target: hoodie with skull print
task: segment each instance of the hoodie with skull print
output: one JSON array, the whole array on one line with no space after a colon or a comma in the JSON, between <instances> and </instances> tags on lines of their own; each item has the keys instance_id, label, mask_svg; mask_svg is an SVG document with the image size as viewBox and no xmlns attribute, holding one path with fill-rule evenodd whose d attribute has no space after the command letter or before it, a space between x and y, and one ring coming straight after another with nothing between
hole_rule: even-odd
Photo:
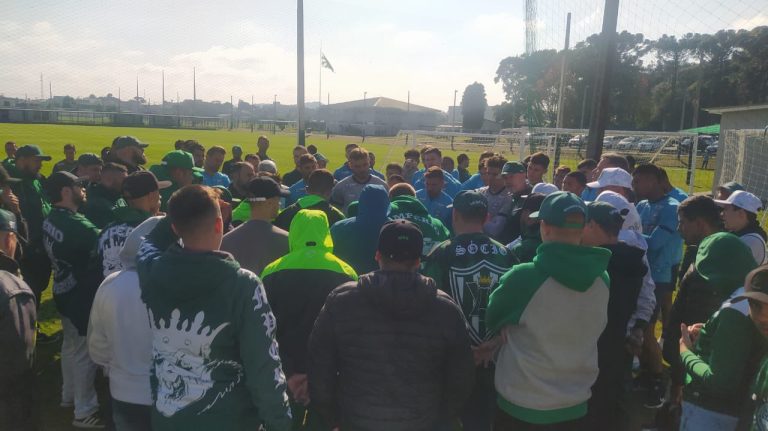
<instances>
[{"instance_id":1,"label":"hoodie with skull print","mask_svg":"<svg viewBox=\"0 0 768 431\"><path fill-rule=\"evenodd\" d=\"M180 247L166 216L146 238L137 255L137 268L143 300L148 308L153 340L151 382L153 401L152 425L155 430L188 430L199 429L234 430L257 429L262 422L270 430L289 430L291 425L291 417L275 334L276 323L259 277L241 267L230 255L221 251L193 252Z\"/></svg>"}]
</instances>

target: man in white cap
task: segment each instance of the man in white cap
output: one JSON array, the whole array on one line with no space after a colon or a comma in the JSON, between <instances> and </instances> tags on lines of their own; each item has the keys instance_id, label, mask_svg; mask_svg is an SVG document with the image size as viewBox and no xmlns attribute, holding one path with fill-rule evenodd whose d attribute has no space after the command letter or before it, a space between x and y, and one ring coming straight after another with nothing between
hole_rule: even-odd
<instances>
[{"instance_id":1,"label":"man in white cap","mask_svg":"<svg viewBox=\"0 0 768 431\"><path fill-rule=\"evenodd\" d=\"M602 191L612 191L617 193L628 199L629 201L632 189L632 177L625 169L614 167L610 167L602 170L596 181L588 183L586 186L597 191L598 196Z\"/></svg>"},{"instance_id":2,"label":"man in white cap","mask_svg":"<svg viewBox=\"0 0 768 431\"><path fill-rule=\"evenodd\" d=\"M547 196L552 193L559 191L559 189L554 184L548 183L538 183L532 188L532 193L538 193Z\"/></svg>"},{"instance_id":3,"label":"man in white cap","mask_svg":"<svg viewBox=\"0 0 768 431\"><path fill-rule=\"evenodd\" d=\"M753 194L742 190L734 191L726 200L714 200L718 205L723 207L722 217L726 230L735 234L749 247L757 263L762 264L766 263L766 233L762 228L757 218L759 212L763 207L761 200Z\"/></svg>"}]
</instances>

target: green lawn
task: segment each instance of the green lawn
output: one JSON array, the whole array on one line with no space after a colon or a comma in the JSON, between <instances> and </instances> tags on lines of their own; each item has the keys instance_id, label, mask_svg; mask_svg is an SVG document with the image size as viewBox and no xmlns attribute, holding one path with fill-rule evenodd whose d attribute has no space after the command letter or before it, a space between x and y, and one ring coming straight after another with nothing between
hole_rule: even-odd
<instances>
[{"instance_id":1,"label":"green lawn","mask_svg":"<svg viewBox=\"0 0 768 431\"><path fill-rule=\"evenodd\" d=\"M241 145L246 153L255 153L258 134L242 130L190 130L56 125L0 124L0 141L14 140L18 145L31 144L39 145L45 153L53 156L53 162L44 164L43 173L48 174L55 162L63 158L63 144L74 143L79 154L90 152L99 154L102 147L109 146L114 138L121 135L132 135L151 145L146 150L149 165L158 163L164 154L173 149L173 143L178 139L196 139L205 146L220 145L230 150L233 145ZM60 344L43 345L38 348L36 369L39 379L42 430L69 430L72 416L72 410L58 407L61 381L59 363ZM361 137L332 137L328 139L323 135L308 136L307 144L314 144L330 160L329 169L333 170L342 163L344 156L344 146L349 142L361 143ZM368 138L363 145L377 154L377 169L383 171L387 162L401 162L405 143L398 143L393 139ZM271 142L269 153L283 173L292 169L292 149L297 141L293 134L268 135ZM51 296L51 290L47 289L44 294L39 316L42 332L51 335L60 332L61 326ZM699 170L696 178L697 192L711 189L713 171ZM672 183L688 191L685 181L685 169L668 165ZM443 146L445 155L455 157L460 152L470 153L471 166L475 166L480 148L466 149L462 151L453 151ZM565 152L560 163L575 168L579 160L576 155ZM104 379L100 379L98 386L103 407L109 403ZM508 149L494 148L510 158L517 158Z\"/></svg>"}]
</instances>

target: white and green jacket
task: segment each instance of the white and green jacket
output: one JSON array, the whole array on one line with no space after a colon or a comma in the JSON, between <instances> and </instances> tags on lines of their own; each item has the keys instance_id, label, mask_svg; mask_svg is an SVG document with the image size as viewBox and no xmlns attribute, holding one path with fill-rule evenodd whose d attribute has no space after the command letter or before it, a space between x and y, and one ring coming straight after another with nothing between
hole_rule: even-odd
<instances>
[{"instance_id":1,"label":"white and green jacket","mask_svg":"<svg viewBox=\"0 0 768 431\"><path fill-rule=\"evenodd\" d=\"M502 277L499 287L491 294L486 316L487 329L494 335L505 331L507 338L496 358L495 384L499 407L511 416L526 422L536 424L551 424L576 419L585 415L591 387L598 376L597 341L606 326L610 283L606 270L611 254L607 249L548 242L541 245L533 262L517 265Z\"/></svg>"}]
</instances>

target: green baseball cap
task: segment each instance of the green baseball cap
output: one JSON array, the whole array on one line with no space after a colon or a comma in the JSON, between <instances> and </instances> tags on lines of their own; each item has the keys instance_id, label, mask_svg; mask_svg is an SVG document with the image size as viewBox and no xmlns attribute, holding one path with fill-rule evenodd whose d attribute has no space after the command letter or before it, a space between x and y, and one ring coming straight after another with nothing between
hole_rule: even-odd
<instances>
[{"instance_id":1,"label":"green baseball cap","mask_svg":"<svg viewBox=\"0 0 768 431\"><path fill-rule=\"evenodd\" d=\"M483 194L475 190L465 190L467 191L462 191L455 196L453 203L454 210L463 215L473 215L484 216L488 211L488 200Z\"/></svg>"},{"instance_id":2,"label":"green baseball cap","mask_svg":"<svg viewBox=\"0 0 768 431\"><path fill-rule=\"evenodd\" d=\"M16 154L16 158L29 157L36 157L45 161L49 161L52 159L51 156L45 155L43 153L39 147L35 145L25 145L18 148Z\"/></svg>"},{"instance_id":3,"label":"green baseball cap","mask_svg":"<svg viewBox=\"0 0 768 431\"><path fill-rule=\"evenodd\" d=\"M617 227L621 228L624 223L624 218L629 211L628 209L620 210L616 208L612 205L606 202L598 201L587 203L587 221L595 221L599 226L613 228Z\"/></svg>"},{"instance_id":4,"label":"green baseball cap","mask_svg":"<svg viewBox=\"0 0 768 431\"><path fill-rule=\"evenodd\" d=\"M587 217L587 208L583 200L573 193L560 191L561 192L555 192L547 196L542 203L540 210L529 215L529 218L536 219L546 222L547 224L563 228L580 229L584 227L584 223L567 223L567 216L571 214L581 214Z\"/></svg>"},{"instance_id":5,"label":"green baseball cap","mask_svg":"<svg viewBox=\"0 0 768 431\"><path fill-rule=\"evenodd\" d=\"M168 153L163 157L161 164L169 168L177 168L193 170L200 170L200 168L196 168L194 164L194 160L192 154L183 150L176 150Z\"/></svg>"},{"instance_id":6,"label":"green baseball cap","mask_svg":"<svg viewBox=\"0 0 768 431\"><path fill-rule=\"evenodd\" d=\"M18 228L18 224L16 216L11 212L0 208L0 231L12 232L19 236Z\"/></svg>"},{"instance_id":7,"label":"green baseball cap","mask_svg":"<svg viewBox=\"0 0 768 431\"><path fill-rule=\"evenodd\" d=\"M507 161L503 166L501 174L502 176L507 175L523 173L527 173L525 166L521 163L517 161Z\"/></svg>"}]
</instances>

